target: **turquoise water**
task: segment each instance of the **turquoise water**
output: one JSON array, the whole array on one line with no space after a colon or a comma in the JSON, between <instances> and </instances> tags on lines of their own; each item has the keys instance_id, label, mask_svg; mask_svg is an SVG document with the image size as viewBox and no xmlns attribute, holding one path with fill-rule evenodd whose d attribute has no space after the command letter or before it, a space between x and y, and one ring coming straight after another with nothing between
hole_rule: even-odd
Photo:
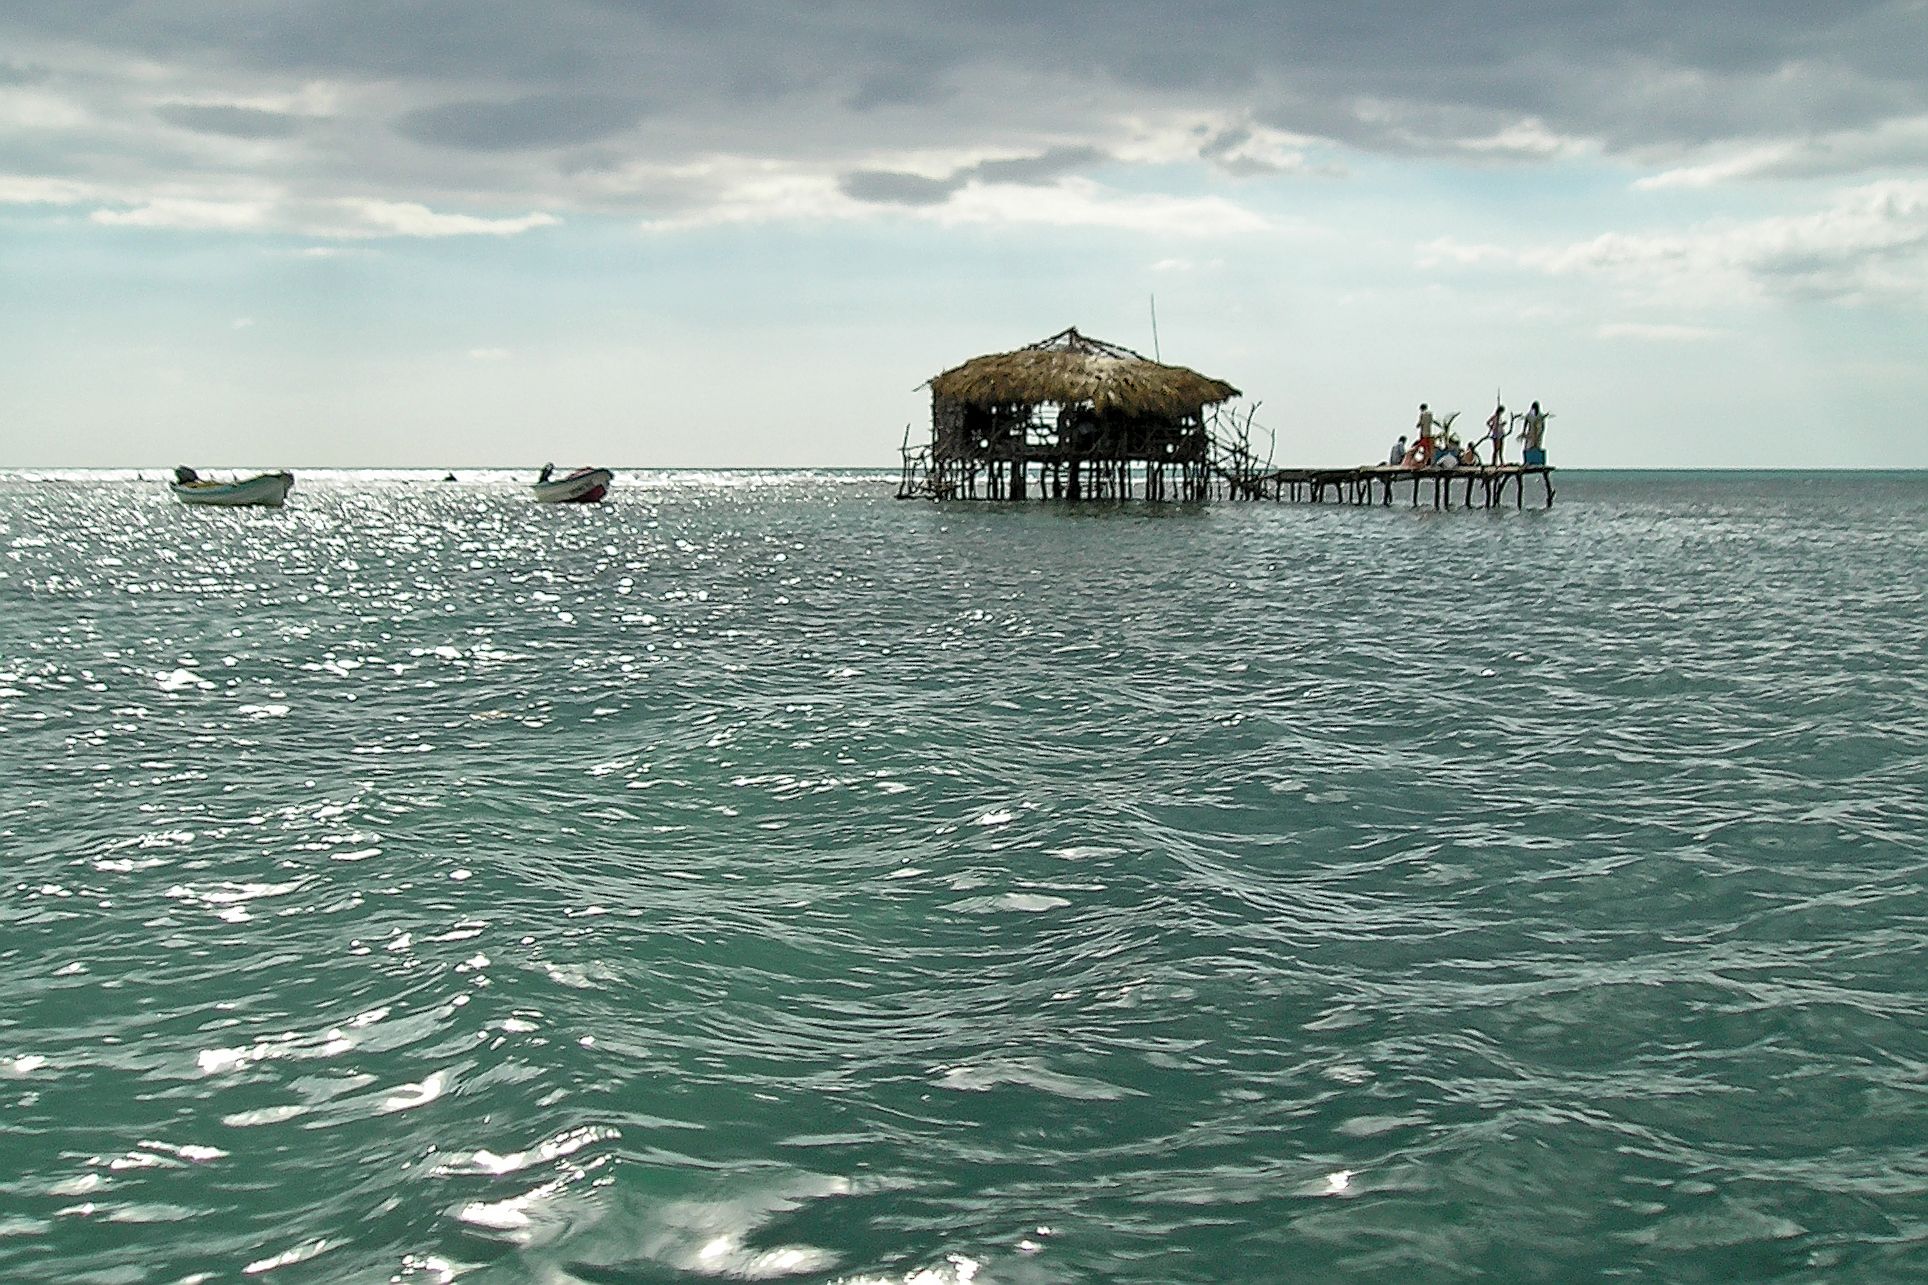
<instances>
[{"instance_id":1,"label":"turquoise water","mask_svg":"<svg viewBox=\"0 0 1928 1285\"><path fill-rule=\"evenodd\" d=\"M966 1282L1581 1279L1904 1281L1928 1275L1928 479L1920 476L1565 474L1552 511L1454 512L1261 505L1085 509L897 504L885 475L625 475L601 508L534 507L510 478L305 473L283 511L189 510L131 475L0 478L0 1279L61 1281L702 1281Z\"/></svg>"}]
</instances>

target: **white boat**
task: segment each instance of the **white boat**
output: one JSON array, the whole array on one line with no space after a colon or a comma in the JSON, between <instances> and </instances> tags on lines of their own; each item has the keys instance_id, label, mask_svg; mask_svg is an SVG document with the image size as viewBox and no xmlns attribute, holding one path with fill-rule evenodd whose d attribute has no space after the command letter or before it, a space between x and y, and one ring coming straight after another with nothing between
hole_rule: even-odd
<instances>
[{"instance_id":1,"label":"white boat","mask_svg":"<svg viewBox=\"0 0 1928 1285\"><path fill-rule=\"evenodd\" d=\"M262 474L229 482L201 479L193 469L183 466L175 470L175 480L169 484L171 492L182 501L191 504L223 506L281 506L294 485L294 474L286 471Z\"/></svg>"},{"instance_id":2,"label":"white boat","mask_svg":"<svg viewBox=\"0 0 1928 1285\"><path fill-rule=\"evenodd\" d=\"M545 464L533 488L536 501L547 503L594 503L604 498L613 480L613 473L607 469L586 467L578 469L562 477L555 477L553 464Z\"/></svg>"}]
</instances>

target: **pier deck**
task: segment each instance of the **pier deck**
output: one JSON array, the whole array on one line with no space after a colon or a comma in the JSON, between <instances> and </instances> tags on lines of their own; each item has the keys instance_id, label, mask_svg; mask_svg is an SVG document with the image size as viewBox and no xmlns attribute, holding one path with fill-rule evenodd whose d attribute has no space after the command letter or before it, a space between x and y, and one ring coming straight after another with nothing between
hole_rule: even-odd
<instances>
[{"instance_id":1,"label":"pier deck","mask_svg":"<svg viewBox=\"0 0 1928 1285\"><path fill-rule=\"evenodd\" d=\"M1526 477L1537 476L1542 480L1545 506L1551 507L1555 496L1550 465L1508 465L1444 468L1411 468L1389 464L1336 469L1281 469L1246 476L1233 483L1234 498L1320 502L1332 501L1361 505L1393 502L1395 491L1410 485L1411 505L1418 506L1429 489L1434 508L1453 508L1453 486L1463 485L1463 507L1496 507L1502 505L1510 484L1517 507L1522 507Z\"/></svg>"}]
</instances>

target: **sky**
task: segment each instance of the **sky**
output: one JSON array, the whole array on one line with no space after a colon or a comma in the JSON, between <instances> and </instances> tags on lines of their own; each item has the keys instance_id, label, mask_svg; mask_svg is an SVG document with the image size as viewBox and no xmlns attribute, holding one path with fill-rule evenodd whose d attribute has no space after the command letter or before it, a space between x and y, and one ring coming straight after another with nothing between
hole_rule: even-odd
<instances>
[{"instance_id":1,"label":"sky","mask_svg":"<svg viewBox=\"0 0 1928 1285\"><path fill-rule=\"evenodd\" d=\"M1069 327L1232 382L1273 440L1279 464L1342 465L1380 458L1423 403L1482 421L1496 400L1547 407L1550 461L1570 467L1928 467L1928 0L1213 0L1044 4L989 0L6 0L0 7L0 467L195 466L893 466L903 437L928 431L928 378L975 355L1020 347Z\"/></svg>"}]
</instances>

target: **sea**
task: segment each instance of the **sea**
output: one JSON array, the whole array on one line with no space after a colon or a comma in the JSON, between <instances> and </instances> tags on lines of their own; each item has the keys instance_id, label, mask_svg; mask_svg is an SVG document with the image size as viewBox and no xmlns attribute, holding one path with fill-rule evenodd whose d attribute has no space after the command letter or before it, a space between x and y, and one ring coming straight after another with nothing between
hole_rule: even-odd
<instances>
[{"instance_id":1,"label":"sea","mask_svg":"<svg viewBox=\"0 0 1928 1285\"><path fill-rule=\"evenodd\" d=\"M192 509L168 497L164 472L10 471L0 475L0 1279L9 1282L816 1282L858 1285L1352 1281L1923 1281L1928 1260L1928 474L1558 472L1555 504L1468 510L1393 505L900 503L888 472L623 472L601 506L537 506L519 472L303 471L284 509Z\"/></svg>"}]
</instances>

